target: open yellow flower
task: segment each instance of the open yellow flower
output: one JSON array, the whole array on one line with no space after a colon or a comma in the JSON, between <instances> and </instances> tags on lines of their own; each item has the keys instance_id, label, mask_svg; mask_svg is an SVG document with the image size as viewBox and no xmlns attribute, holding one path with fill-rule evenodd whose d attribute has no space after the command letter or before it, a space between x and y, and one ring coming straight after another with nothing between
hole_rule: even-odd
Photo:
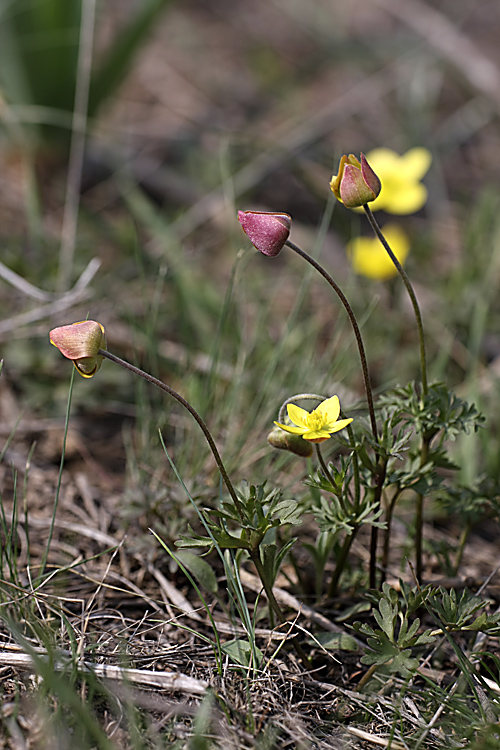
<instances>
[{"instance_id":1,"label":"open yellow flower","mask_svg":"<svg viewBox=\"0 0 500 750\"><path fill-rule=\"evenodd\" d=\"M294 426L290 425L285 425L275 422L278 427L292 434L301 435L304 439L314 443L320 443L330 438L331 434L340 431L353 421L353 418L339 420L340 410L340 403L337 395L325 400L315 409L311 413L305 410L292 403L287 405L287 411L290 419Z\"/></svg>"},{"instance_id":2,"label":"open yellow flower","mask_svg":"<svg viewBox=\"0 0 500 750\"><path fill-rule=\"evenodd\" d=\"M348 243L347 250L350 261L355 272L368 278L376 280L383 281L395 276L398 272L385 249L376 237L366 237L362 236L354 239ZM392 223L383 226L383 233L387 241L398 260L403 265L408 255L410 247L409 238L399 225Z\"/></svg>"},{"instance_id":3,"label":"open yellow flower","mask_svg":"<svg viewBox=\"0 0 500 750\"><path fill-rule=\"evenodd\" d=\"M366 157L372 169L378 176L382 185L380 193L370 205L371 211L384 210L389 213L400 215L405 215L413 213L419 210L425 205L427 198L427 188L420 182L429 169L432 161L432 156L429 150L423 147L414 147L401 156L391 149L381 147L371 151Z\"/></svg>"}]
</instances>

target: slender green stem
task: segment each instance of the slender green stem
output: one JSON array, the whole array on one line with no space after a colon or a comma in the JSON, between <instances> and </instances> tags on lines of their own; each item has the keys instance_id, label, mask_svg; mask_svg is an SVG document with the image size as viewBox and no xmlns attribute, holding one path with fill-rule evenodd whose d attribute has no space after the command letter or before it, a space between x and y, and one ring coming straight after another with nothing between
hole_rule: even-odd
<instances>
[{"instance_id":1,"label":"slender green stem","mask_svg":"<svg viewBox=\"0 0 500 750\"><path fill-rule=\"evenodd\" d=\"M319 444L315 444L316 453L319 463L324 474L327 480L328 480L334 489L335 486L335 482L330 472L322 454ZM342 496L342 492L337 493L334 494L338 499L342 510L345 515L348 512L344 500Z\"/></svg>"},{"instance_id":2,"label":"slender green stem","mask_svg":"<svg viewBox=\"0 0 500 750\"><path fill-rule=\"evenodd\" d=\"M330 599L334 597L336 593L341 574L343 572L349 551L351 547L360 526L356 526L351 533L345 537L342 547L336 561L335 570L329 585L327 595Z\"/></svg>"},{"instance_id":3,"label":"slender green stem","mask_svg":"<svg viewBox=\"0 0 500 750\"><path fill-rule=\"evenodd\" d=\"M375 443L378 443L378 435L373 398L373 393L371 385L367 361L363 342L359 326L351 306L341 289L328 272L314 259L291 241L287 240L285 244L291 249L305 260L323 276L333 289L339 298L347 313L353 329L357 344L361 363L371 427Z\"/></svg>"},{"instance_id":4,"label":"slender green stem","mask_svg":"<svg viewBox=\"0 0 500 750\"><path fill-rule=\"evenodd\" d=\"M471 530L471 523L467 520L460 536L458 550L455 562L454 570L454 574L457 575L459 570L468 536Z\"/></svg>"},{"instance_id":5,"label":"slender green stem","mask_svg":"<svg viewBox=\"0 0 500 750\"><path fill-rule=\"evenodd\" d=\"M359 460L358 455L355 448L356 444L353 429L351 423L347 426L352 452L353 479L354 485L354 495L353 506L356 512L359 508L360 496L360 489L361 491L360 483Z\"/></svg>"},{"instance_id":6,"label":"slender green stem","mask_svg":"<svg viewBox=\"0 0 500 750\"><path fill-rule=\"evenodd\" d=\"M371 529L370 552L369 581L370 588L376 588L376 562L378 538L378 527L373 525ZM379 507L380 509L382 493L386 475L387 467L387 458L382 461L378 460L377 463L377 471L375 475L376 484L374 500L378 509Z\"/></svg>"},{"instance_id":7,"label":"slender green stem","mask_svg":"<svg viewBox=\"0 0 500 750\"><path fill-rule=\"evenodd\" d=\"M207 426L201 417L191 404L179 394L169 386L156 378L105 350L100 349L98 354L121 366L144 379L164 391L175 399L191 414L202 430L231 497L242 521L246 520L243 507L230 480L219 453L214 440Z\"/></svg>"},{"instance_id":8,"label":"slender green stem","mask_svg":"<svg viewBox=\"0 0 500 750\"><path fill-rule=\"evenodd\" d=\"M279 604L274 594L272 586L269 582L260 557L260 551L258 547L249 551L250 556L254 564L260 579L263 585L270 608L274 611L280 624L284 624L286 620ZM311 665L310 661L296 638L292 638L292 643L297 654L306 668L310 669Z\"/></svg>"},{"instance_id":9,"label":"slender green stem","mask_svg":"<svg viewBox=\"0 0 500 750\"><path fill-rule=\"evenodd\" d=\"M60 493L66 452L72 396L74 383L75 368L72 368L72 373L69 390L63 439L63 446L60 463L54 504L48 536L41 562L39 574L36 581L40 581L44 575L54 531L57 511L60 497Z\"/></svg>"},{"instance_id":10,"label":"slender green stem","mask_svg":"<svg viewBox=\"0 0 500 750\"><path fill-rule=\"evenodd\" d=\"M423 581L422 575L423 567L423 510L424 498L423 494L418 493L416 498L415 519L415 572L417 580L420 585ZM420 467L424 466L427 462L430 443L432 438L427 438L423 437L422 440L420 460Z\"/></svg>"},{"instance_id":11,"label":"slender green stem","mask_svg":"<svg viewBox=\"0 0 500 750\"><path fill-rule=\"evenodd\" d=\"M393 495L388 506L385 518L386 522L386 527L385 531L381 566L382 568L382 584L384 581L389 560L390 544L390 539L393 515L396 504L401 494L402 490L398 488Z\"/></svg>"},{"instance_id":12,"label":"slender green stem","mask_svg":"<svg viewBox=\"0 0 500 750\"><path fill-rule=\"evenodd\" d=\"M420 310L416 296L408 276L399 261L390 247L368 205L364 205L364 209L369 222L375 234L387 252L401 277L408 293L413 307L418 331L420 351L422 386L423 393L425 396L428 392L428 386L426 356L425 341L423 324Z\"/></svg>"}]
</instances>

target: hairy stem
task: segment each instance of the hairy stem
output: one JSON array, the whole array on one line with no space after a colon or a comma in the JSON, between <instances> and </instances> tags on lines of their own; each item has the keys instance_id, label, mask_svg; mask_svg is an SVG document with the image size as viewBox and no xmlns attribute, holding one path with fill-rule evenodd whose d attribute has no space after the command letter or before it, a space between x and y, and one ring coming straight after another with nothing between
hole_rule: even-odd
<instances>
[{"instance_id":1,"label":"hairy stem","mask_svg":"<svg viewBox=\"0 0 500 750\"><path fill-rule=\"evenodd\" d=\"M421 313L417 299L411 283L407 274L389 245L368 205L364 205L364 209L369 222L375 234L385 249L401 277L409 296L413 308L417 326L419 339L421 369L422 385L423 395L428 394L428 387L426 355L424 331Z\"/></svg>"},{"instance_id":2,"label":"hairy stem","mask_svg":"<svg viewBox=\"0 0 500 750\"><path fill-rule=\"evenodd\" d=\"M121 366L156 386L177 400L193 417L200 427L204 434L226 486L242 521L244 521L245 516L243 507L230 480L219 453L214 440L207 426L201 417L191 404L179 394L169 386L151 375L105 350L99 349L98 354Z\"/></svg>"},{"instance_id":3,"label":"hairy stem","mask_svg":"<svg viewBox=\"0 0 500 750\"><path fill-rule=\"evenodd\" d=\"M378 443L378 435L373 398L373 393L371 385L367 361L363 342L359 326L351 306L341 289L331 276L320 264L304 251L288 239L285 244L291 249L305 260L321 274L334 290L344 307L347 313L353 329L357 344L360 358L370 419L371 427L375 442Z\"/></svg>"}]
</instances>

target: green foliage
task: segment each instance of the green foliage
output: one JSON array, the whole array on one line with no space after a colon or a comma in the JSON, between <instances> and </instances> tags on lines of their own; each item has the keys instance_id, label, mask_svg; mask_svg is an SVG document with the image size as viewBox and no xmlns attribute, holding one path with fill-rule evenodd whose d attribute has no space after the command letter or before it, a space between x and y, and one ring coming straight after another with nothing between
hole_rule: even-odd
<instances>
[{"instance_id":1,"label":"green foliage","mask_svg":"<svg viewBox=\"0 0 500 750\"><path fill-rule=\"evenodd\" d=\"M264 657L262 651L257 648L253 650L249 642L241 639L233 639L235 640L226 641L222 646L222 651L229 656L232 662L240 665L246 668L253 666L259 667L261 664ZM253 664L256 655L258 659L258 664Z\"/></svg>"},{"instance_id":2,"label":"green foliage","mask_svg":"<svg viewBox=\"0 0 500 750\"><path fill-rule=\"evenodd\" d=\"M415 608L417 597L413 594L411 598L409 593L406 600L400 598L397 591L384 582L382 590L378 595L378 610L374 608L372 614L379 627L374 629L367 623L356 622L353 627L356 631L368 637L367 644L373 650L365 654L361 659L362 663L369 665L386 666L390 673L396 673L405 678L411 677L415 672L419 664L418 660L414 654L414 650L422 646L432 643L435 639L430 629L419 635L420 621L418 617L410 622L409 616Z\"/></svg>"},{"instance_id":3,"label":"green foliage","mask_svg":"<svg viewBox=\"0 0 500 750\"><path fill-rule=\"evenodd\" d=\"M24 135L28 132L38 140L47 140L60 146L67 143L71 128L78 72L78 61L82 16L82 0L18 0L0 12L0 83L8 103L15 108L33 106L40 108L38 125L34 119L28 128L20 128ZM100 63L94 64L90 81L88 115L94 117L101 105L115 93L130 68L134 56L163 11L172 0L143 0L132 18L118 33ZM14 119L22 121L26 115L20 109ZM9 135L17 138L19 134L17 127Z\"/></svg>"},{"instance_id":4,"label":"green foliage","mask_svg":"<svg viewBox=\"0 0 500 750\"><path fill-rule=\"evenodd\" d=\"M244 483L241 488L236 490L240 503L236 506L231 499L222 501L220 509L205 511L205 518L210 536L201 536L190 530L190 537L182 536L177 545L183 547L211 547L216 543L223 549L244 549L251 551L258 549L268 531L281 525L290 523L294 525L300 523L301 510L297 501L290 499L282 499L280 490L276 488L267 492L264 484L255 486ZM241 529L239 537L227 530L228 524ZM273 553L273 560L281 559L278 553Z\"/></svg>"},{"instance_id":5,"label":"green foliage","mask_svg":"<svg viewBox=\"0 0 500 750\"><path fill-rule=\"evenodd\" d=\"M415 383L410 383L406 386L397 388L390 393L381 397L380 402L398 410L400 417L406 418L417 433L428 439L432 439L436 434L441 433L441 443L446 439L455 440L459 434L464 433L476 432L484 423L484 417L473 404L469 404L454 393L446 384L437 382L430 385L428 394L424 396Z\"/></svg>"},{"instance_id":6,"label":"green foliage","mask_svg":"<svg viewBox=\"0 0 500 750\"><path fill-rule=\"evenodd\" d=\"M379 520L383 511L379 504L374 500L374 491L372 487L365 487L363 497L359 500L351 494L352 470L353 454L347 457L341 456L339 469L331 462L328 468L329 472L329 478L320 470L314 475L304 481L307 485L331 496L326 498L322 493L312 504L311 508L321 532L336 533L341 530L349 534L363 524L380 527L384 527L384 522Z\"/></svg>"},{"instance_id":7,"label":"green foliage","mask_svg":"<svg viewBox=\"0 0 500 750\"><path fill-rule=\"evenodd\" d=\"M485 610L489 602L471 593L465 588L459 597L455 589L447 590L441 587L429 595L428 604L437 615L443 627L449 632L458 631L470 631L487 633L492 636L500 636L500 611L489 615ZM476 614L482 610L480 614Z\"/></svg>"}]
</instances>

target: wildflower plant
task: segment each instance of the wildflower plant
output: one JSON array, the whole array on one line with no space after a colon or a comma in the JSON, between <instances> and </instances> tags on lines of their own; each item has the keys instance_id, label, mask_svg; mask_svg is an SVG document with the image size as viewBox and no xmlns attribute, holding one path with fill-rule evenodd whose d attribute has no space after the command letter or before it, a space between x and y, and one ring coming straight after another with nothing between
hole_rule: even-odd
<instances>
[{"instance_id":1,"label":"wildflower plant","mask_svg":"<svg viewBox=\"0 0 500 750\"><path fill-rule=\"evenodd\" d=\"M329 187L347 210L363 210L375 237L354 239L347 246L355 271L379 282L399 275L408 294L414 314L420 353L420 377L375 397L362 331L353 307L333 274L291 240L292 220L287 212L238 211L238 222L255 248L269 260L288 250L309 264L332 289L350 324L359 359L365 400L356 410L334 393L321 394L306 392L285 396L267 438L270 447L289 452L297 462L308 462L304 482L311 494L299 500L268 481L235 483L230 476L206 422L190 402L165 383L107 351L104 327L91 319L53 329L49 339L86 379L95 376L105 358L163 390L186 409L202 430L223 480L215 507L197 509L202 528L190 529L175 542L181 551L190 548L205 554L216 548L224 562L231 599L242 597L239 567L250 560L260 580L272 625L287 623L286 614L274 591L277 579L289 558L301 582L301 569L293 555L300 541L315 565L314 585L316 597L337 597L348 572L353 545L362 528L368 531L370 542L367 570L362 571L363 584L371 589L374 625L362 621L354 627L366 639L368 648L361 661L369 667L366 679L378 668L411 680L419 663L414 655L435 642L438 633L421 629L422 607L433 606L444 628L454 629L452 614L462 628L478 629L486 618L471 619L483 606L482 599L449 599L423 585L423 523L425 502L438 497L452 503L457 491L448 488L457 468L448 455L448 444L460 434L476 431L484 422L480 413L441 383L429 382L424 324L415 291L403 265L409 252L409 239L398 224L380 228L371 207L402 216L421 209L428 195L421 181L432 159L428 150L415 147L401 157L388 149L378 149L365 156L344 155ZM387 584L395 511L401 499L411 500L414 511L408 534L413 546L412 570L416 581L413 590L402 584L401 594ZM302 541L300 528L306 512L317 526L317 544ZM303 666L310 667L309 658L297 636L291 641ZM263 656L249 635L254 664L261 664ZM243 618L248 634L252 627L248 612ZM497 618L486 622L495 633Z\"/></svg>"}]
</instances>

